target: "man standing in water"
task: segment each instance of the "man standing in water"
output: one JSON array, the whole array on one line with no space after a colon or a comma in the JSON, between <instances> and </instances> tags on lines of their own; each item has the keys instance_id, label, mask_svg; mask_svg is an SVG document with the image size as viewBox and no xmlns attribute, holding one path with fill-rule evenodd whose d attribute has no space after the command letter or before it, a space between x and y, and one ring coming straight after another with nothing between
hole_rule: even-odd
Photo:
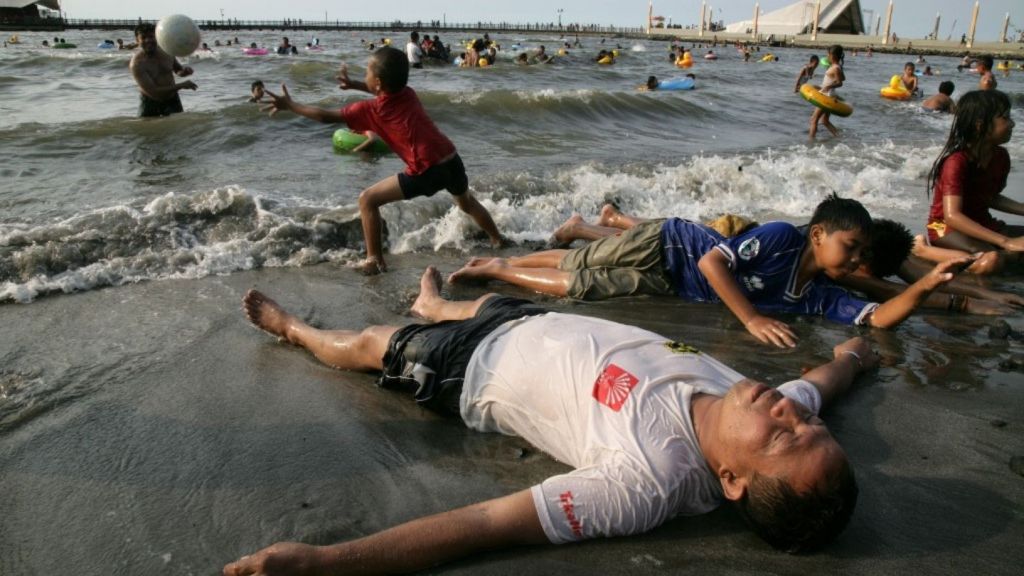
<instances>
[{"instance_id":1,"label":"man standing in water","mask_svg":"<svg viewBox=\"0 0 1024 576\"><path fill-rule=\"evenodd\" d=\"M140 48L133 56L130 65L132 75L139 88L140 96L139 117L150 117L165 116L184 111L178 93L182 89L197 90L197 85L191 81L175 82L174 75L181 77L190 76L193 72L191 67L183 66L173 57L159 48L156 41L155 26L150 23L140 23L135 30L136 41Z\"/></svg>"}]
</instances>

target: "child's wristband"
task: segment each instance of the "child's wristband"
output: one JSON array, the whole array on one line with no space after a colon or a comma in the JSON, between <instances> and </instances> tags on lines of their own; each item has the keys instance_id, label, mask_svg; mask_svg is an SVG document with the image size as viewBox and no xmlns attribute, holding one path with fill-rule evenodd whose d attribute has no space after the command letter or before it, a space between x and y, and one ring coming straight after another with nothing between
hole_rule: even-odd
<instances>
[{"instance_id":1,"label":"child's wristband","mask_svg":"<svg viewBox=\"0 0 1024 576\"><path fill-rule=\"evenodd\" d=\"M863 365L861 357L858 353L850 350L845 350L840 354L848 354L854 357L858 364L858 369L863 369Z\"/></svg>"}]
</instances>

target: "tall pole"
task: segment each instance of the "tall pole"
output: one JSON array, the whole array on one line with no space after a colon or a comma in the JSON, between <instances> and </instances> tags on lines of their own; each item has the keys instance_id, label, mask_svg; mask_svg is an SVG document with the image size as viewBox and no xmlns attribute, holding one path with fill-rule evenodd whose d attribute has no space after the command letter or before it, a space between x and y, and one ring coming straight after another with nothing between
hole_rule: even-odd
<instances>
[{"instance_id":1,"label":"tall pole","mask_svg":"<svg viewBox=\"0 0 1024 576\"><path fill-rule=\"evenodd\" d=\"M759 3L756 2L755 4L753 24L753 37L756 41L758 35L759 13L760 12L759 7Z\"/></svg>"},{"instance_id":2,"label":"tall pole","mask_svg":"<svg viewBox=\"0 0 1024 576\"><path fill-rule=\"evenodd\" d=\"M967 48L971 48L974 42L976 29L977 19L979 14L980 8L980 4L978 0L976 0L973 10L972 15L972 20L969 29L968 37L967 42Z\"/></svg>"},{"instance_id":3,"label":"tall pole","mask_svg":"<svg viewBox=\"0 0 1024 576\"><path fill-rule=\"evenodd\" d=\"M702 38L704 35L705 16L706 10L706 3L702 0L699 32L698 36Z\"/></svg>"},{"instance_id":4,"label":"tall pole","mask_svg":"<svg viewBox=\"0 0 1024 576\"><path fill-rule=\"evenodd\" d=\"M1007 12L1004 20L1004 24L1001 37L1001 42L1005 43L1008 42L1007 34L1008 30L1010 16L1009 12Z\"/></svg>"},{"instance_id":5,"label":"tall pole","mask_svg":"<svg viewBox=\"0 0 1024 576\"><path fill-rule=\"evenodd\" d=\"M647 25L647 34L650 35L652 31L653 25L653 1L649 1L649 7Z\"/></svg>"},{"instance_id":6,"label":"tall pole","mask_svg":"<svg viewBox=\"0 0 1024 576\"><path fill-rule=\"evenodd\" d=\"M882 44L886 45L889 43L891 28L893 9L893 0L890 0L888 5L886 19L886 23L884 35L882 39Z\"/></svg>"},{"instance_id":7,"label":"tall pole","mask_svg":"<svg viewBox=\"0 0 1024 576\"><path fill-rule=\"evenodd\" d=\"M814 16L813 23L811 38L813 41L817 41L817 36L820 13L821 0L817 0L816 5Z\"/></svg>"},{"instance_id":8,"label":"tall pole","mask_svg":"<svg viewBox=\"0 0 1024 576\"><path fill-rule=\"evenodd\" d=\"M874 36L878 36L881 23L881 15L877 15L874 30Z\"/></svg>"},{"instance_id":9,"label":"tall pole","mask_svg":"<svg viewBox=\"0 0 1024 576\"><path fill-rule=\"evenodd\" d=\"M937 41L938 37L939 29L940 25L941 13L937 13L934 27L932 35L932 39Z\"/></svg>"}]
</instances>

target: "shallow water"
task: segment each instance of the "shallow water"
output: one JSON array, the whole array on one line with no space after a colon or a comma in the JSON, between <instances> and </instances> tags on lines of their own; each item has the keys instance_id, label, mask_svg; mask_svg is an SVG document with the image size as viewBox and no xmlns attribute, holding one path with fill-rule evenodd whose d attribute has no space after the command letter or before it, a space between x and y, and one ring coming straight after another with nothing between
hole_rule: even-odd
<instances>
[{"instance_id":1,"label":"shallow water","mask_svg":"<svg viewBox=\"0 0 1024 576\"><path fill-rule=\"evenodd\" d=\"M270 119L245 101L250 82L260 78L273 90L283 81L299 101L335 107L367 96L338 90L331 78L343 60L359 76L368 53L358 41L380 35L335 32L321 37L325 52L250 57L233 47L183 60L194 68L199 91L182 93L187 113L159 120L136 119L137 93L127 70L130 53L88 48L114 32L80 32L67 37L83 49L51 50L38 47L43 35L23 35L24 44L0 52L0 77L5 93L0 124L0 299L26 302L50 292L80 290L147 279L193 277L267 266L297 266L355 259L361 237L337 226L354 212L359 190L404 168L394 156L370 162L330 150L332 128L285 113ZM860 199L875 215L895 218L920 231L927 204L923 179L948 129L949 117L922 112L917 105L880 99L876 92L902 64L900 56L849 57L843 96L855 106L853 117L835 120L844 135L808 146L804 136L811 109L790 87L807 51L779 49L780 63L743 62L735 48L718 47L719 61L696 60L697 89L690 92L639 93L633 89L651 74L666 79L685 72L668 63L668 43L609 39L602 47L623 47L615 66L598 66L588 60L602 45L595 38L552 65L519 67L510 63L519 49L557 48L557 37L495 37L505 47L495 67L469 70L446 66L412 71L410 82L441 129L455 142L468 167L472 189L492 212L503 232L516 241L542 241L574 210L591 216L607 199L643 216L711 217L734 211L761 219L804 220L824 194L834 190ZM480 249L482 236L444 195L385 207L392 252ZM933 93L940 79L951 78L965 90L977 76L955 72L956 59L936 57L929 62L944 75L921 79L926 92ZM1015 101L1021 101L1020 73L999 81ZM277 35L259 32L239 39L274 46ZM1013 159L1024 149L1018 138L1009 144ZM1014 169L1010 191L1023 181Z\"/></svg>"}]
</instances>

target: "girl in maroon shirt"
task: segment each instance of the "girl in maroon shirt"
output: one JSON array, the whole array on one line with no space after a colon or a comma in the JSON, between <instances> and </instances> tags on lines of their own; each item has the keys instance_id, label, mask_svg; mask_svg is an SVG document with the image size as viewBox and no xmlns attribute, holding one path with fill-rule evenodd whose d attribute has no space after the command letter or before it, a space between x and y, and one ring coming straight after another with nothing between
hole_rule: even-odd
<instances>
[{"instance_id":1,"label":"girl in maroon shirt","mask_svg":"<svg viewBox=\"0 0 1024 576\"><path fill-rule=\"evenodd\" d=\"M992 90L969 92L960 99L947 143L929 173L928 186L933 193L927 228L929 241L936 246L975 253L1002 250L1008 252L1001 255L1003 260L1020 260L1024 250L1024 227L1009 225L991 216L991 209L1024 216L1024 203L1003 196L1010 167L1009 154L1003 146L1011 137L1014 123L1010 118L1010 101L1004 93Z\"/></svg>"}]
</instances>

